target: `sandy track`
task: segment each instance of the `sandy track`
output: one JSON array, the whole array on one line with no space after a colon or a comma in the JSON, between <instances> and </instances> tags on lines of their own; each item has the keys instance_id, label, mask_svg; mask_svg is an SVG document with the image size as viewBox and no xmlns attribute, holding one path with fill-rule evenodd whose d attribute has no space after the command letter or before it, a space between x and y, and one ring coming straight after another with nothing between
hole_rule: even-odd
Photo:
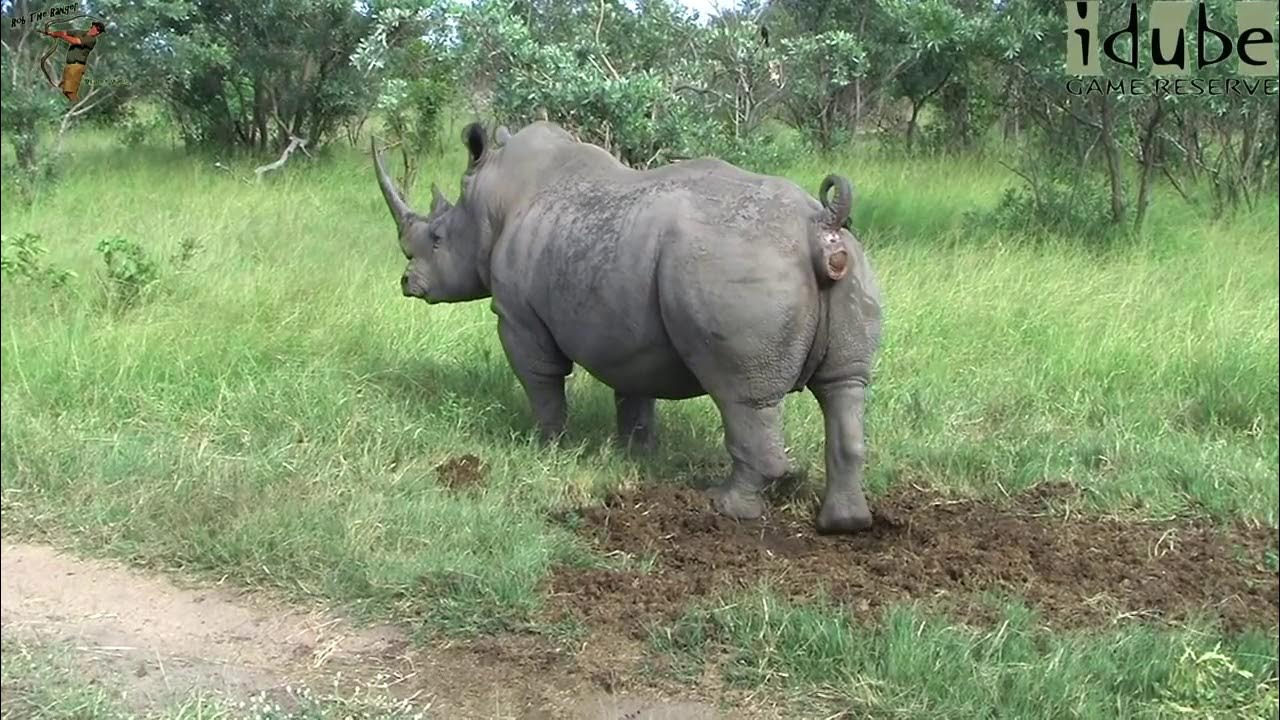
<instances>
[{"instance_id":1,"label":"sandy track","mask_svg":"<svg viewBox=\"0 0 1280 720\"><path fill-rule=\"evenodd\" d=\"M344 691L382 693L411 702L430 717L613 720L720 718L708 704L606 694L591 681L591 656L608 666L620 648L583 648L575 657L523 642L520 638L482 640L462 646L414 647L400 627L359 627L338 616L287 607L222 587L181 588L166 579L115 564L73 558L48 547L4 542L2 546L0 624L6 637L68 647L77 670L118 690L122 702L137 709L154 708L189 696L194 691L214 691L234 701L262 693L288 704L287 687L340 688Z\"/></svg>"}]
</instances>

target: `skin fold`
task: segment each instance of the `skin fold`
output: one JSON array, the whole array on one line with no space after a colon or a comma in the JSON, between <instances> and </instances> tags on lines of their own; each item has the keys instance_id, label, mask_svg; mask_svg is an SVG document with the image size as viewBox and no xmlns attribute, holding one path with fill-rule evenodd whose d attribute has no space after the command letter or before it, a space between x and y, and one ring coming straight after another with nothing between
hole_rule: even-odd
<instances>
[{"instance_id":1,"label":"skin fold","mask_svg":"<svg viewBox=\"0 0 1280 720\"><path fill-rule=\"evenodd\" d=\"M876 278L858 239L845 227L853 199L849 181L833 175L824 180L818 199L786 179L751 173L714 159L689 160L642 172L625 167L600 147L577 141L554 123L536 122L513 134L500 127L491 141L477 123L462 133L470 158L456 206L434 187L431 211L424 216L408 207L374 151L376 175L398 229L401 249L408 262L401 281L403 295L433 303L490 299L503 349L529 399L541 436L554 440L562 434L566 420L565 379L575 363L615 391L619 440L628 447L648 447L654 440L655 400L710 396L720 411L733 471L712 494L715 510L743 520L762 516L764 487L789 472L782 434L781 403L786 394L808 388L818 400L825 422L826 491L816 522L820 532L850 532L870 527L872 519L863 490L865 392L881 336L881 309Z\"/></svg>"}]
</instances>

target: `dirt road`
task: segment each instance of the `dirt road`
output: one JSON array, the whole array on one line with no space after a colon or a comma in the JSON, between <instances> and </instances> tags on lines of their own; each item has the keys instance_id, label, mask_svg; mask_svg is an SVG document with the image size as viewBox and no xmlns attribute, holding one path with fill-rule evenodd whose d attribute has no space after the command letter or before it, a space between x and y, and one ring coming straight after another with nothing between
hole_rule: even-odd
<instances>
[{"instance_id":1,"label":"dirt road","mask_svg":"<svg viewBox=\"0 0 1280 720\"><path fill-rule=\"evenodd\" d=\"M720 717L710 704L604 693L582 671L579 660L518 639L487 640L460 646L414 647L402 628L388 626L359 628L339 616L296 609L223 588L179 588L168 580L110 563L77 559L43 546L4 543L0 579L3 588L0 624L6 637L66 647L78 671L117 691L125 705L139 710L152 709L200 691L217 693L233 701L264 693L287 706L296 687L342 687L346 692L385 693L410 703L427 717L612 720L700 720Z\"/></svg>"}]
</instances>

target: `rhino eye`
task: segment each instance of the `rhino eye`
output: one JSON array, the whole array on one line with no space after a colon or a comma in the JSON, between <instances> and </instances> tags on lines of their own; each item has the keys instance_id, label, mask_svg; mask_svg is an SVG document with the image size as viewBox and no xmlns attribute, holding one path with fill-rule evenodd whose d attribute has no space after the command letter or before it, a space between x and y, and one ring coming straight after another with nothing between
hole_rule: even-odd
<instances>
[{"instance_id":1,"label":"rhino eye","mask_svg":"<svg viewBox=\"0 0 1280 720\"><path fill-rule=\"evenodd\" d=\"M437 231L432 231L431 235L432 243L432 248L437 249L442 241L442 235Z\"/></svg>"}]
</instances>

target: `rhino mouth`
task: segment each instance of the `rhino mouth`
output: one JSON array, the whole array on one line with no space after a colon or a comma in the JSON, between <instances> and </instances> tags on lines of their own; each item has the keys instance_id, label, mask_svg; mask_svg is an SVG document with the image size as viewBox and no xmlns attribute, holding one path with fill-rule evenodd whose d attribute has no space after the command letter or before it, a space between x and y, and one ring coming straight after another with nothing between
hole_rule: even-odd
<instances>
[{"instance_id":1,"label":"rhino mouth","mask_svg":"<svg viewBox=\"0 0 1280 720\"><path fill-rule=\"evenodd\" d=\"M435 301L430 296L429 289L421 286L414 282L407 273L401 277L400 285L402 296L412 299L419 299L432 305Z\"/></svg>"}]
</instances>

